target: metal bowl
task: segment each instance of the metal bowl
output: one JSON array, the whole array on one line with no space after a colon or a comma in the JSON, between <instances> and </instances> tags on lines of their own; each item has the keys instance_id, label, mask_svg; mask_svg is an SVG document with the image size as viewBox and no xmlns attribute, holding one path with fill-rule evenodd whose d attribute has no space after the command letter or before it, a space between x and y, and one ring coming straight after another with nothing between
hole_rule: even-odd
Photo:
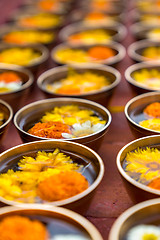
<instances>
[{"instance_id":1,"label":"metal bowl","mask_svg":"<svg viewBox=\"0 0 160 240\"><path fill-rule=\"evenodd\" d=\"M21 77L22 83L21 87L17 90L13 90L9 92L0 93L0 98L10 104L11 107L13 108L14 112L18 110L18 108L24 105L24 101L28 95L30 88L33 83L34 79L32 73L29 71L19 66L10 64L0 64L0 73L2 73L6 71L8 72L9 71L13 72L17 74Z\"/></svg>"},{"instance_id":2,"label":"metal bowl","mask_svg":"<svg viewBox=\"0 0 160 240\"><path fill-rule=\"evenodd\" d=\"M77 138L69 139L64 139L67 141L77 142L88 146L96 150L100 147L102 141L104 136L107 132L110 124L111 122L111 115L107 109L99 104L93 102L88 100L72 98L56 98L52 99L49 99L37 101L33 103L27 105L20 109L15 115L14 119L14 123L23 141L26 142L40 140L48 140L48 138L44 138L33 135L32 135L27 132L29 128L39 121L44 114L46 112L51 111L54 107L59 106L61 106L73 104L77 105L80 107L93 110L94 111L103 119L106 120L106 124L103 129L92 134L85 136Z\"/></svg>"},{"instance_id":3,"label":"metal bowl","mask_svg":"<svg viewBox=\"0 0 160 240\"><path fill-rule=\"evenodd\" d=\"M131 44L128 49L128 55L136 62L140 62L144 61L148 64L154 64L156 62L160 62L160 60L151 59L147 58L142 55L143 50L149 47L160 47L160 43L159 42L155 42L147 40L140 40L142 41L138 41Z\"/></svg>"},{"instance_id":4,"label":"metal bowl","mask_svg":"<svg viewBox=\"0 0 160 240\"><path fill-rule=\"evenodd\" d=\"M63 43L56 46L51 52L51 57L53 61L60 65L68 64L65 61L65 63L60 60L56 55L57 51L62 50L67 48L76 49L80 49L86 51L91 47L98 46L104 46L109 47L115 51L116 53L116 55L107 59L99 61L100 64L104 64L114 66L118 63L125 57L126 51L124 47L120 44L115 42L111 42L107 44L103 44L85 45L81 45L77 46L66 43ZM73 61L68 63L69 64L78 64L80 65L81 63L74 62L74 58ZM91 63L97 64L98 63L92 62L88 62Z\"/></svg>"},{"instance_id":5,"label":"metal bowl","mask_svg":"<svg viewBox=\"0 0 160 240\"><path fill-rule=\"evenodd\" d=\"M110 34L111 38L111 40L106 39L105 43L107 43L110 41L120 41L124 39L126 35L127 30L126 29L124 25L120 24L115 24L104 26L98 25L100 26L92 26L86 25L82 22L83 23L74 23L69 25L65 27L61 30L60 30L59 34L59 38L62 42L66 41L70 42L69 39L70 36L74 34L80 33L84 31L90 30L94 30L101 29L106 31ZM70 43L74 45L79 45L79 43ZM82 44L87 44L83 42L83 40L82 39ZM97 44L98 44L98 42L94 42Z\"/></svg>"},{"instance_id":6,"label":"metal bowl","mask_svg":"<svg viewBox=\"0 0 160 240\"><path fill-rule=\"evenodd\" d=\"M134 92L137 92L135 93L140 94L149 92L154 91L160 91L160 89L158 90L157 88L157 90L150 87L148 87L144 85L143 85L134 79L133 74L137 72L137 73L142 71L144 69L150 70L154 69L160 71L160 64L156 63L151 65L144 63L138 63L133 65L132 65L126 69L125 73L125 77L127 81L130 85Z\"/></svg>"},{"instance_id":7,"label":"metal bowl","mask_svg":"<svg viewBox=\"0 0 160 240\"><path fill-rule=\"evenodd\" d=\"M102 160L98 154L89 148L80 144L72 142L67 141L53 140L49 140L47 141L40 141L29 143L23 144L12 148L0 154L0 172L3 173L12 168L23 156L27 156L35 154L39 151L43 151L52 152L57 148L71 157L71 159L79 164L84 166L83 174L89 182L90 186L84 191L72 197L62 200L51 202L44 201L44 208L47 203L50 207L55 206L59 206L67 208L83 213L87 210L94 194L103 177L104 173L104 165ZM16 201L7 200L0 196L0 201L6 204L11 205L22 204ZM25 203L29 206L31 203Z\"/></svg>"},{"instance_id":8,"label":"metal bowl","mask_svg":"<svg viewBox=\"0 0 160 240\"><path fill-rule=\"evenodd\" d=\"M158 92L152 92L148 93L145 93L133 98L126 104L125 109L125 115L129 124L131 130L135 137L142 137L150 135L160 134L160 132L158 131L148 129L139 125L139 122L143 120L148 119L143 115L143 111L146 106L154 102L160 102L160 93Z\"/></svg>"},{"instance_id":9,"label":"metal bowl","mask_svg":"<svg viewBox=\"0 0 160 240\"><path fill-rule=\"evenodd\" d=\"M48 231L52 238L59 235L63 235L68 236L66 235L79 236L84 237L84 239L93 240L103 240L99 232L92 223L90 223L87 219L76 213L70 210L64 208L45 205L39 204L37 205L33 204L27 207L24 203L23 205L16 206L12 206L4 207L0 209L0 220L6 219L4 218L6 217L17 216L21 216L40 221L41 222L45 225ZM52 226L54 226L54 230L52 230Z\"/></svg>"},{"instance_id":10,"label":"metal bowl","mask_svg":"<svg viewBox=\"0 0 160 240\"><path fill-rule=\"evenodd\" d=\"M153 221L159 222L160 220L159 215L160 217L160 198L156 199L154 199L143 202L136 205L132 207L127 210L116 220L111 229L108 240L124 240L128 231L133 227L136 225L141 224L152 224L152 220Z\"/></svg>"},{"instance_id":11,"label":"metal bowl","mask_svg":"<svg viewBox=\"0 0 160 240\"><path fill-rule=\"evenodd\" d=\"M10 122L11 122L13 115L13 111L9 104L4 101L0 99L0 112L3 112L4 114L5 121L0 127L0 141L2 141L2 139L7 130L8 127Z\"/></svg>"},{"instance_id":12,"label":"metal bowl","mask_svg":"<svg viewBox=\"0 0 160 240\"><path fill-rule=\"evenodd\" d=\"M21 49L22 52L24 50L22 49L30 48L34 50L36 52L40 53L40 57L39 57L32 62L26 65L27 66L22 66L33 72L35 72L40 66L46 62L49 56L49 52L47 48L45 46L38 44L23 45L25 46L17 45L12 45L0 44L0 53L4 50L15 48L17 48Z\"/></svg>"},{"instance_id":13,"label":"metal bowl","mask_svg":"<svg viewBox=\"0 0 160 240\"><path fill-rule=\"evenodd\" d=\"M146 26L140 23L136 23L132 25L131 25L130 29L132 33L138 41L139 40L145 39L155 42L153 41L158 42L159 42L160 38L159 36L159 38L154 36L155 35L149 33L155 29L159 29L159 26L147 26L146 24Z\"/></svg>"},{"instance_id":14,"label":"metal bowl","mask_svg":"<svg viewBox=\"0 0 160 240\"><path fill-rule=\"evenodd\" d=\"M105 76L111 83L103 89L92 92L80 94L75 94L71 95L63 94L53 93L46 88L47 84L52 84L55 82L61 81L63 79L67 77L69 68L67 65L54 68L51 69L45 72L41 75L40 76L37 81L38 87L44 92L47 97L68 97L66 96L73 97L79 97L101 103L103 105L104 103L108 104L112 94L113 94L114 89L116 88L120 81L121 77L120 73L115 69L111 67L102 65L88 64L80 64L82 65L73 66L73 68L76 72L81 73L85 73L83 72L89 71L96 74Z\"/></svg>"},{"instance_id":15,"label":"metal bowl","mask_svg":"<svg viewBox=\"0 0 160 240\"><path fill-rule=\"evenodd\" d=\"M127 153L135 150L139 148L143 148L150 147L159 148L160 146L160 135L156 135L152 136L148 136L143 138L140 138L129 143L122 148L119 152L117 156L117 167L119 172L121 176L129 196L135 203L150 199L160 197L160 190L157 190L149 187L143 184L138 182L129 176L124 170L122 166L122 165Z\"/></svg>"}]
</instances>

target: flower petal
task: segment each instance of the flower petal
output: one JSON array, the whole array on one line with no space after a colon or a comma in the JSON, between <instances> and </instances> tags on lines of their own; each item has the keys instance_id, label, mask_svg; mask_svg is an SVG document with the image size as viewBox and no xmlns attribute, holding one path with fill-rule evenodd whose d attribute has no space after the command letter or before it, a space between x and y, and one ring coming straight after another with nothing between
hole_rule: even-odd
<instances>
[{"instance_id":1,"label":"flower petal","mask_svg":"<svg viewBox=\"0 0 160 240\"><path fill-rule=\"evenodd\" d=\"M104 124L98 123L94 125L93 125L92 129L94 133L95 132L100 131L102 129L104 129L102 128L106 125Z\"/></svg>"},{"instance_id":2,"label":"flower petal","mask_svg":"<svg viewBox=\"0 0 160 240\"><path fill-rule=\"evenodd\" d=\"M74 138L72 134L66 133L62 133L62 137L66 139L71 138L71 139Z\"/></svg>"}]
</instances>

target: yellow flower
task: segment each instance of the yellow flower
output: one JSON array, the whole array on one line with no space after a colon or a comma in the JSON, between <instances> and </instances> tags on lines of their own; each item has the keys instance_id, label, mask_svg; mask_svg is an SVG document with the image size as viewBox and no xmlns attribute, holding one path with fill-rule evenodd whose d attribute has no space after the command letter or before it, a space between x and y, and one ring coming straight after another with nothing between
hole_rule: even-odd
<instances>
[{"instance_id":1,"label":"yellow flower","mask_svg":"<svg viewBox=\"0 0 160 240\"><path fill-rule=\"evenodd\" d=\"M128 152L124 163L125 172L126 171L128 175L129 175L136 180L142 183L145 183L154 179L155 178L160 177L160 152L159 150L155 148L152 148L140 149L139 148L133 152Z\"/></svg>"},{"instance_id":2,"label":"yellow flower","mask_svg":"<svg viewBox=\"0 0 160 240\"><path fill-rule=\"evenodd\" d=\"M139 122L140 126L147 128L151 130L158 131L160 131L160 119L158 118L153 118L155 119L150 119Z\"/></svg>"}]
</instances>

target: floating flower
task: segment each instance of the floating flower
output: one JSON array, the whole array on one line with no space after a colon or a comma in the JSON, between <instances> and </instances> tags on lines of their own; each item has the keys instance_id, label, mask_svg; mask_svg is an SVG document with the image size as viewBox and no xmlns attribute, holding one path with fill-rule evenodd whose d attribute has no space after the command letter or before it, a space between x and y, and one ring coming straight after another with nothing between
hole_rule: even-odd
<instances>
[{"instance_id":1,"label":"floating flower","mask_svg":"<svg viewBox=\"0 0 160 240\"><path fill-rule=\"evenodd\" d=\"M40 196L41 199L48 201L56 201L66 199L76 195L80 193L88 188L88 182L84 176L82 174L75 171L64 171L53 175L45 179L38 184L37 191L37 195Z\"/></svg>"},{"instance_id":2,"label":"floating flower","mask_svg":"<svg viewBox=\"0 0 160 240\"><path fill-rule=\"evenodd\" d=\"M148 115L149 116L157 118L160 117L160 103L159 102L155 102L150 104L144 109L144 113Z\"/></svg>"},{"instance_id":3,"label":"floating flower","mask_svg":"<svg viewBox=\"0 0 160 240\"><path fill-rule=\"evenodd\" d=\"M4 113L0 111L0 127L4 122Z\"/></svg>"},{"instance_id":4,"label":"floating flower","mask_svg":"<svg viewBox=\"0 0 160 240\"><path fill-rule=\"evenodd\" d=\"M89 120L81 124L79 123L73 124L72 127L74 129L70 130L72 131L72 134L64 133L62 133L62 136L65 138L73 138L86 136L94 133L99 131L103 129L105 124L100 124L102 123L93 124L92 126L91 121L90 122Z\"/></svg>"},{"instance_id":5,"label":"floating flower","mask_svg":"<svg viewBox=\"0 0 160 240\"><path fill-rule=\"evenodd\" d=\"M37 220L31 220L27 217L23 216L14 215L12 216L7 216L1 220L0 225L0 239L6 240L10 239L11 240L35 240L47 240L49 236L47 229L44 224Z\"/></svg>"},{"instance_id":6,"label":"floating flower","mask_svg":"<svg viewBox=\"0 0 160 240\"><path fill-rule=\"evenodd\" d=\"M3 63L13 64L25 66L30 64L33 63L38 60L41 55L42 54L38 52L33 49L28 47L29 48L10 47L12 48L1 50L0 55L0 62Z\"/></svg>"},{"instance_id":7,"label":"floating flower","mask_svg":"<svg viewBox=\"0 0 160 240\"><path fill-rule=\"evenodd\" d=\"M154 47L149 47L145 48L142 52L142 56L143 56L147 59L145 60L150 60L148 61L153 60L158 60L159 62L160 58L160 47L156 46L152 46Z\"/></svg>"},{"instance_id":8,"label":"floating flower","mask_svg":"<svg viewBox=\"0 0 160 240\"><path fill-rule=\"evenodd\" d=\"M148 129L156 131L160 131L160 119L159 118L155 118L153 119L144 120L140 122L139 121L140 126L144 127Z\"/></svg>"},{"instance_id":9,"label":"floating flower","mask_svg":"<svg viewBox=\"0 0 160 240\"><path fill-rule=\"evenodd\" d=\"M136 82L137 80L138 84L139 84L143 86L148 87L154 90L160 90L160 71L156 69L141 69L141 70L133 72L131 75Z\"/></svg>"},{"instance_id":10,"label":"floating flower","mask_svg":"<svg viewBox=\"0 0 160 240\"><path fill-rule=\"evenodd\" d=\"M96 91L102 89L110 84L110 82L105 76L101 75L88 71L87 71L84 73L78 73L71 69L70 69L66 78L62 79L59 81L53 82L52 84L48 84L46 87L49 91L54 93L71 95L95 92Z\"/></svg>"},{"instance_id":11,"label":"floating flower","mask_svg":"<svg viewBox=\"0 0 160 240\"><path fill-rule=\"evenodd\" d=\"M160 240L160 228L156 226L152 225L140 225L136 226L130 229L127 235L127 240L136 240L134 239L139 240Z\"/></svg>"},{"instance_id":12,"label":"floating flower","mask_svg":"<svg viewBox=\"0 0 160 240\"><path fill-rule=\"evenodd\" d=\"M99 116L97 116L95 112L89 109L83 109L76 105L65 105L67 106L56 107L51 111L46 113L41 119L41 122L35 124L32 128L28 130L28 134L29 133L36 136L50 138L71 138L85 136L93 133L102 129L106 123L106 121L101 119Z\"/></svg>"},{"instance_id":13,"label":"floating flower","mask_svg":"<svg viewBox=\"0 0 160 240\"><path fill-rule=\"evenodd\" d=\"M47 44L54 40L54 33L50 31L31 30L26 29L26 30L17 31L13 31L6 34L2 37L3 41L7 43L14 44L22 45L25 44L31 44L38 43Z\"/></svg>"},{"instance_id":14,"label":"floating flower","mask_svg":"<svg viewBox=\"0 0 160 240\"><path fill-rule=\"evenodd\" d=\"M106 30L102 29L96 29L92 30L93 29L84 31L74 34L70 35L68 40L69 42L78 44L80 43L91 44L100 43L104 43L108 42L112 38L110 33Z\"/></svg>"},{"instance_id":15,"label":"floating flower","mask_svg":"<svg viewBox=\"0 0 160 240\"><path fill-rule=\"evenodd\" d=\"M160 177L158 178L157 178L151 181L148 185L150 187L155 189L160 190Z\"/></svg>"},{"instance_id":16,"label":"floating flower","mask_svg":"<svg viewBox=\"0 0 160 240\"><path fill-rule=\"evenodd\" d=\"M123 167L127 174L136 180L144 184L148 184L148 182L158 177L160 177L160 152L159 150L155 148L151 148L141 149L138 148L138 149L132 152L127 153L126 159L125 159Z\"/></svg>"},{"instance_id":17,"label":"floating flower","mask_svg":"<svg viewBox=\"0 0 160 240\"><path fill-rule=\"evenodd\" d=\"M0 93L14 91L14 90L18 90L21 87L22 83L20 76L16 73L11 71L7 71L0 74Z\"/></svg>"},{"instance_id":18,"label":"floating flower","mask_svg":"<svg viewBox=\"0 0 160 240\"><path fill-rule=\"evenodd\" d=\"M152 40L160 40L160 28L156 28L152 30L147 33L147 37Z\"/></svg>"}]
</instances>

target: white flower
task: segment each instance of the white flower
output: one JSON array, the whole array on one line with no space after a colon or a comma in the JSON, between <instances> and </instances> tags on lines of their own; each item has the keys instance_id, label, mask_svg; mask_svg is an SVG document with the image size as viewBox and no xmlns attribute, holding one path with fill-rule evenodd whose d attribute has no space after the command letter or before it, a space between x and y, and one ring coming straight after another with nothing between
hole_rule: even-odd
<instances>
[{"instance_id":1,"label":"white flower","mask_svg":"<svg viewBox=\"0 0 160 240\"><path fill-rule=\"evenodd\" d=\"M151 239L156 240L160 240L160 227L159 227L152 225L139 225L134 227L128 232L127 236L127 240L142 240L146 239L150 240Z\"/></svg>"},{"instance_id":2,"label":"white flower","mask_svg":"<svg viewBox=\"0 0 160 240\"><path fill-rule=\"evenodd\" d=\"M93 127L90 120L87 121L81 124L80 123L76 123L71 126L73 127L72 134L64 133L62 133L62 136L65 138L73 138L86 136L94 133L99 131L103 128L105 124L98 123L93 125Z\"/></svg>"},{"instance_id":3,"label":"white flower","mask_svg":"<svg viewBox=\"0 0 160 240\"><path fill-rule=\"evenodd\" d=\"M75 235L69 234L70 235L66 234L68 235L58 235L50 239L51 240L89 240L89 239L82 236Z\"/></svg>"}]
</instances>

